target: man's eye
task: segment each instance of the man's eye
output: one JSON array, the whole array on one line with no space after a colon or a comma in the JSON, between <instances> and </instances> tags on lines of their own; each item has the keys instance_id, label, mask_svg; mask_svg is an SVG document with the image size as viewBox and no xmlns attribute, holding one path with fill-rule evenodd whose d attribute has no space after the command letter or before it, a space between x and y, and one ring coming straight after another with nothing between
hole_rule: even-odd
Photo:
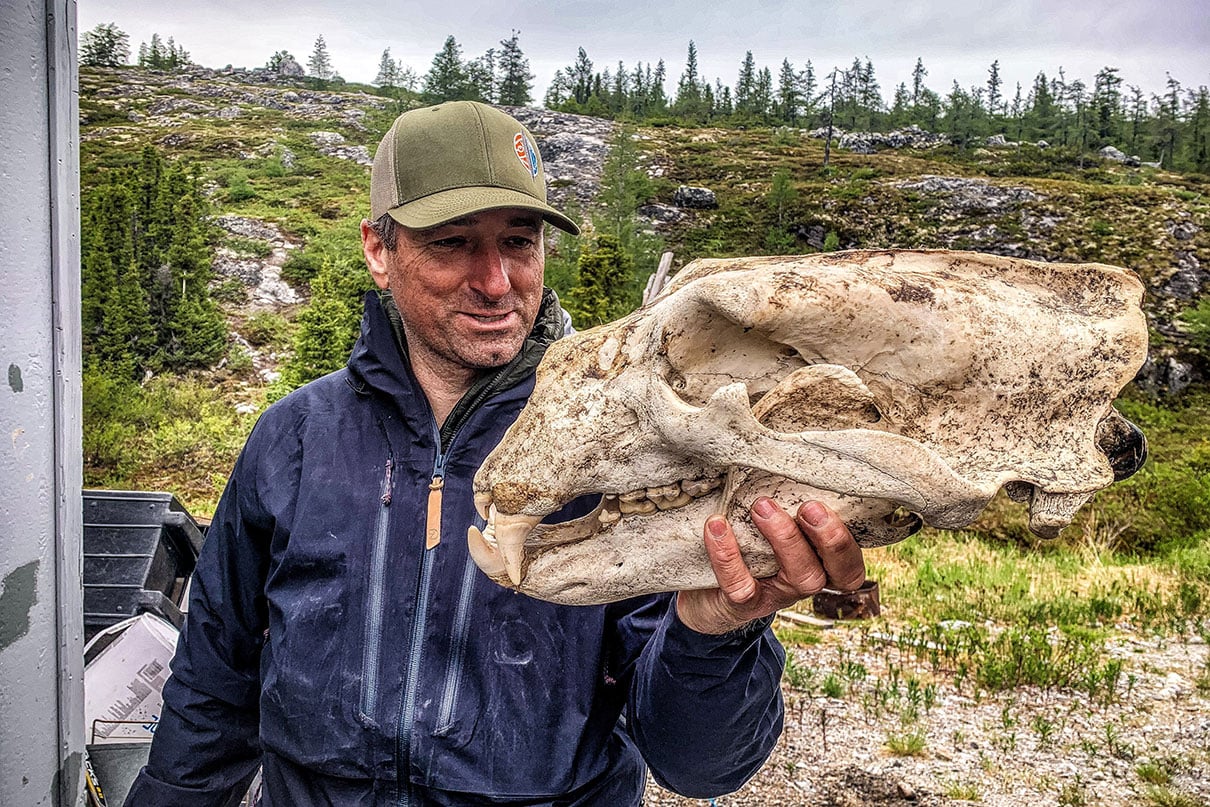
<instances>
[{"instance_id":1,"label":"man's eye","mask_svg":"<svg viewBox=\"0 0 1210 807\"><path fill-rule=\"evenodd\" d=\"M466 244L466 239L462 237L449 237L447 238L437 239L431 242L431 245L444 248L456 248Z\"/></svg>"},{"instance_id":2,"label":"man's eye","mask_svg":"<svg viewBox=\"0 0 1210 807\"><path fill-rule=\"evenodd\" d=\"M535 239L524 236L511 236L506 241L507 245L516 249L527 249L531 247L535 244Z\"/></svg>"}]
</instances>

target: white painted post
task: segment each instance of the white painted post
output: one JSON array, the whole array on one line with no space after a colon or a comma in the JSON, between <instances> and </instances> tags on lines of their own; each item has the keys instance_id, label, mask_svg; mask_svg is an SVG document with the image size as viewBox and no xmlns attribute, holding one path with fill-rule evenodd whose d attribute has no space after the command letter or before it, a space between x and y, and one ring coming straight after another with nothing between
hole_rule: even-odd
<instances>
[{"instance_id":1,"label":"white painted post","mask_svg":"<svg viewBox=\"0 0 1210 807\"><path fill-rule=\"evenodd\" d=\"M6 805L83 805L83 672L79 217L78 119L76 49L76 4L70 0L30 0L0 3L0 223L0 799Z\"/></svg>"}]
</instances>

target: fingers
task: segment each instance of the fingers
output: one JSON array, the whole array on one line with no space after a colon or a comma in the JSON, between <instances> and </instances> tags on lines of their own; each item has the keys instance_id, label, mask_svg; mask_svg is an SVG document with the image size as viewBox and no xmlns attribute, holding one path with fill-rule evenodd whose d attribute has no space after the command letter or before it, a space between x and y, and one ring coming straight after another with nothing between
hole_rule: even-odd
<instances>
[{"instance_id":1,"label":"fingers","mask_svg":"<svg viewBox=\"0 0 1210 807\"><path fill-rule=\"evenodd\" d=\"M865 580L865 570L862 552L843 521L832 511L820 502L806 502L798 508L795 520L810 543L823 566L829 587L844 591L856 590Z\"/></svg>"},{"instance_id":2,"label":"fingers","mask_svg":"<svg viewBox=\"0 0 1210 807\"><path fill-rule=\"evenodd\" d=\"M714 515L707 519L705 526L705 543L709 559L721 591L728 600L738 605L746 604L758 595L759 586L743 559L738 543L729 524L722 515Z\"/></svg>"},{"instance_id":3,"label":"fingers","mask_svg":"<svg viewBox=\"0 0 1210 807\"><path fill-rule=\"evenodd\" d=\"M799 596L806 596L822 589L828 583L825 567L810 543L804 539L799 524L774 501L766 497L760 497L752 504L751 513L754 524L770 544L781 568L779 575Z\"/></svg>"}]
</instances>

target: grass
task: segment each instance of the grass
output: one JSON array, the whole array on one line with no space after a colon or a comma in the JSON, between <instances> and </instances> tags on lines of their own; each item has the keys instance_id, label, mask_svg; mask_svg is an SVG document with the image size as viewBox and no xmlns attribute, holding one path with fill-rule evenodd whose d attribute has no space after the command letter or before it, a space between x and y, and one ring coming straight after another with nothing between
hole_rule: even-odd
<instances>
[{"instance_id":1,"label":"grass","mask_svg":"<svg viewBox=\"0 0 1210 807\"><path fill-rule=\"evenodd\" d=\"M1195 679L1195 686L1198 692L1205 697L1210 697L1210 658L1207 658L1203 664Z\"/></svg>"},{"instance_id":2,"label":"grass","mask_svg":"<svg viewBox=\"0 0 1210 807\"><path fill-rule=\"evenodd\" d=\"M913 726L907 726L898 731L889 733L886 739L885 746L892 755L900 757L922 757L926 755L927 739L923 729Z\"/></svg>"},{"instance_id":3,"label":"grass","mask_svg":"<svg viewBox=\"0 0 1210 807\"><path fill-rule=\"evenodd\" d=\"M1195 797L1164 786L1150 786L1143 791L1144 803L1153 807L1205 807L1204 802Z\"/></svg>"},{"instance_id":4,"label":"grass","mask_svg":"<svg viewBox=\"0 0 1210 807\"><path fill-rule=\"evenodd\" d=\"M1160 762L1143 762L1135 767L1135 772L1139 779L1145 783L1156 786L1166 786L1170 784L1172 779L1172 772L1169 766Z\"/></svg>"},{"instance_id":5,"label":"grass","mask_svg":"<svg viewBox=\"0 0 1210 807\"><path fill-rule=\"evenodd\" d=\"M942 791L947 798L962 801L981 801L981 795L977 784L960 780L953 780L944 783Z\"/></svg>"},{"instance_id":6,"label":"grass","mask_svg":"<svg viewBox=\"0 0 1210 807\"><path fill-rule=\"evenodd\" d=\"M195 517L211 515L236 457L257 414L238 414L230 403L238 393L256 408L263 404L263 393L249 393L235 384L217 384L197 378L156 377L143 384L122 384L85 372L83 389L84 417L89 426L84 431L84 487L96 488L159 490L172 491Z\"/></svg>"}]
</instances>

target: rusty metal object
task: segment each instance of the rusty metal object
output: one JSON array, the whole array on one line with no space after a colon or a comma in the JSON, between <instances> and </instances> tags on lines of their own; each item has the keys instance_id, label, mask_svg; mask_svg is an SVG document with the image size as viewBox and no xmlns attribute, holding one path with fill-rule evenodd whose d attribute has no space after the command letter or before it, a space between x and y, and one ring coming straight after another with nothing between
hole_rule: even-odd
<instances>
[{"instance_id":1,"label":"rusty metal object","mask_svg":"<svg viewBox=\"0 0 1210 807\"><path fill-rule=\"evenodd\" d=\"M856 591L846 592L824 589L813 596L812 601L813 612L817 615L835 620L858 620L880 616L880 607L879 590L877 581L867 580Z\"/></svg>"}]
</instances>

